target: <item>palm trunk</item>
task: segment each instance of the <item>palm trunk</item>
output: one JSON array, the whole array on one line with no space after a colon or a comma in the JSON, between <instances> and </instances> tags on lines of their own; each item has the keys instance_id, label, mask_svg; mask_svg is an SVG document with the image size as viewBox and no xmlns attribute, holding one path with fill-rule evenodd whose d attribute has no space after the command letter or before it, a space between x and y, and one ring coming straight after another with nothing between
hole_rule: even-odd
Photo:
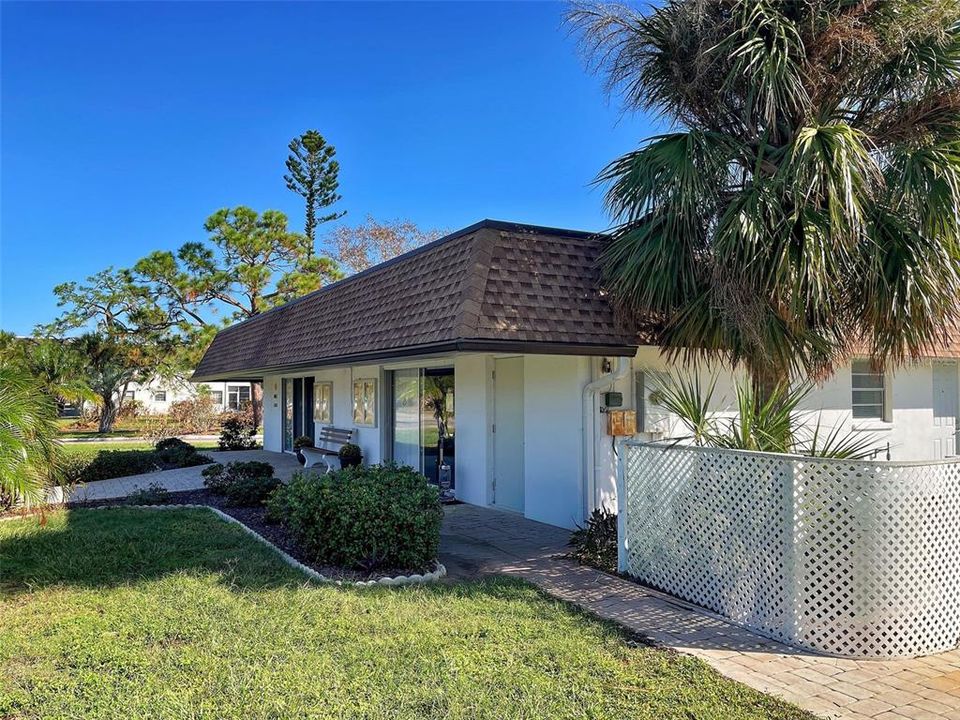
<instances>
[{"instance_id":1,"label":"palm trunk","mask_svg":"<svg viewBox=\"0 0 960 720\"><path fill-rule=\"evenodd\" d=\"M111 432L114 424L119 413L120 407L114 400L113 393L101 395L102 403L99 421L99 431L101 434Z\"/></svg>"},{"instance_id":2,"label":"palm trunk","mask_svg":"<svg viewBox=\"0 0 960 720\"><path fill-rule=\"evenodd\" d=\"M748 365L748 370L754 398L754 407L757 412L768 403L778 389L788 382L788 378L785 377L774 368L766 364Z\"/></svg>"}]
</instances>

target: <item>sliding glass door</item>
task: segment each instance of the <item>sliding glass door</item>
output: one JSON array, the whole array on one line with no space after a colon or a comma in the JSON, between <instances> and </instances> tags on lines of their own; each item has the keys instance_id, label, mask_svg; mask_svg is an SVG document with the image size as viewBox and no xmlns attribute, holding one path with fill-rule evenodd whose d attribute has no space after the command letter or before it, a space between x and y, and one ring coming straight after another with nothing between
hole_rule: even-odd
<instances>
[{"instance_id":1,"label":"sliding glass door","mask_svg":"<svg viewBox=\"0 0 960 720\"><path fill-rule=\"evenodd\" d=\"M292 452L294 440L301 436L315 437L314 433L315 427L313 417L313 399L314 377L301 378L284 378L282 386L283 422L283 450Z\"/></svg>"},{"instance_id":2,"label":"sliding glass door","mask_svg":"<svg viewBox=\"0 0 960 720\"><path fill-rule=\"evenodd\" d=\"M420 412L421 390L421 371L417 369L395 371L393 377L393 460L400 465L408 465L418 470L422 469L422 450Z\"/></svg>"},{"instance_id":3,"label":"sliding glass door","mask_svg":"<svg viewBox=\"0 0 960 720\"><path fill-rule=\"evenodd\" d=\"M444 473L448 473L452 488L455 444L454 373L452 369L417 368L393 371L392 379L392 459L399 464L411 466L424 474L430 482L440 483Z\"/></svg>"}]
</instances>

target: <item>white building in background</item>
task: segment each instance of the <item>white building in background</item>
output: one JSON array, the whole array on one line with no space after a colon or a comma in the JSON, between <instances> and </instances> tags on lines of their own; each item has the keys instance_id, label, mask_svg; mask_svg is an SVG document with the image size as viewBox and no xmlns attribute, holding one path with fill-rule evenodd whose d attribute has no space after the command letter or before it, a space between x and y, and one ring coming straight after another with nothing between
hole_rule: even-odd
<instances>
[{"instance_id":1,"label":"white building in background","mask_svg":"<svg viewBox=\"0 0 960 720\"><path fill-rule=\"evenodd\" d=\"M603 241L593 234L491 221L485 221L219 332L192 379L228 388L255 377L263 380L264 449L291 453L297 436L318 437L323 426L352 430L368 464L391 460L413 466L435 481L442 466L450 465L457 497L465 502L508 510L554 526L573 527L598 506L616 507L617 434L652 440L682 434L676 419L649 400L659 373L682 369L668 364L660 352L621 328L599 287L598 255ZM877 374L865 359L855 360L805 399L808 422L867 438L877 459L923 460L957 457L960 417L960 335L929 357L891 373ZM733 373L719 369L713 410L730 414L735 398ZM637 428L612 423L618 410L635 410Z\"/></svg>"},{"instance_id":2,"label":"white building in background","mask_svg":"<svg viewBox=\"0 0 960 720\"><path fill-rule=\"evenodd\" d=\"M166 379L156 378L148 383L132 383L128 386L123 402L136 401L144 412L151 414L165 414L173 403L194 398L204 387L208 390L218 411L239 410L246 406L251 400L251 384L247 382L217 382L195 383L182 379Z\"/></svg>"}]
</instances>

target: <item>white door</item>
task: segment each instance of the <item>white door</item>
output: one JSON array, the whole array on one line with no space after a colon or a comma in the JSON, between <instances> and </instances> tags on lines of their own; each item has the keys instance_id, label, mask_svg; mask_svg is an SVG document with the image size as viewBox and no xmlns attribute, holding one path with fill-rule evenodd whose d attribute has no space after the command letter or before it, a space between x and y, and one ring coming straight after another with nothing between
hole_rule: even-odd
<instances>
[{"instance_id":1,"label":"white door","mask_svg":"<svg viewBox=\"0 0 960 720\"><path fill-rule=\"evenodd\" d=\"M495 359L494 390L494 424L492 429L494 441L494 471L493 504L499 507L522 512L524 508L524 464L523 357Z\"/></svg>"},{"instance_id":2,"label":"white door","mask_svg":"<svg viewBox=\"0 0 960 720\"><path fill-rule=\"evenodd\" d=\"M934 426L934 456L938 459L954 457L958 454L958 416L960 416L960 380L958 380L958 361L933 361L933 404Z\"/></svg>"}]
</instances>

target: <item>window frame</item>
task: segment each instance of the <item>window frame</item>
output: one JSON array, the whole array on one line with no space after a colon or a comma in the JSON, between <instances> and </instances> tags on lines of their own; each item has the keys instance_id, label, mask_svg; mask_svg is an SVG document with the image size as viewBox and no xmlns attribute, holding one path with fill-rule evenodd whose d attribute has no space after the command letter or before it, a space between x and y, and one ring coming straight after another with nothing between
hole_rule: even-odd
<instances>
[{"instance_id":1,"label":"window frame","mask_svg":"<svg viewBox=\"0 0 960 720\"><path fill-rule=\"evenodd\" d=\"M167 402L167 390L157 390L155 391L151 391L151 398L152 402ZM157 397L161 395L163 397Z\"/></svg>"},{"instance_id":2,"label":"window frame","mask_svg":"<svg viewBox=\"0 0 960 720\"><path fill-rule=\"evenodd\" d=\"M224 405L224 391L220 390L211 390L210 392L211 398L214 404L219 405Z\"/></svg>"},{"instance_id":3,"label":"window frame","mask_svg":"<svg viewBox=\"0 0 960 720\"><path fill-rule=\"evenodd\" d=\"M869 359L858 358L851 361L850 367L851 389L850 399L851 419L855 424L886 423L891 423L889 397L888 376L886 372L879 372L873 369ZM862 399L863 394L879 394L879 402L866 402L856 399L859 393ZM858 415L857 408L878 408L880 414ZM858 383L858 378L872 378L873 382L863 383Z\"/></svg>"},{"instance_id":4,"label":"window frame","mask_svg":"<svg viewBox=\"0 0 960 720\"><path fill-rule=\"evenodd\" d=\"M244 402L248 403L252 402L252 393L249 385L227 385L227 400L226 407L235 411L242 411ZM231 394L236 394L237 397L236 404L231 403ZM242 395L245 389L247 394L246 400L243 400Z\"/></svg>"},{"instance_id":5,"label":"window frame","mask_svg":"<svg viewBox=\"0 0 960 720\"><path fill-rule=\"evenodd\" d=\"M352 412L354 425L364 427L377 427L377 378L358 378L353 380L352 403Z\"/></svg>"},{"instance_id":6,"label":"window frame","mask_svg":"<svg viewBox=\"0 0 960 720\"><path fill-rule=\"evenodd\" d=\"M333 424L333 416L334 394L332 381L314 381L312 402L313 408L312 410L314 423ZM325 415L318 413L320 396L323 390L328 394L326 411Z\"/></svg>"}]
</instances>

